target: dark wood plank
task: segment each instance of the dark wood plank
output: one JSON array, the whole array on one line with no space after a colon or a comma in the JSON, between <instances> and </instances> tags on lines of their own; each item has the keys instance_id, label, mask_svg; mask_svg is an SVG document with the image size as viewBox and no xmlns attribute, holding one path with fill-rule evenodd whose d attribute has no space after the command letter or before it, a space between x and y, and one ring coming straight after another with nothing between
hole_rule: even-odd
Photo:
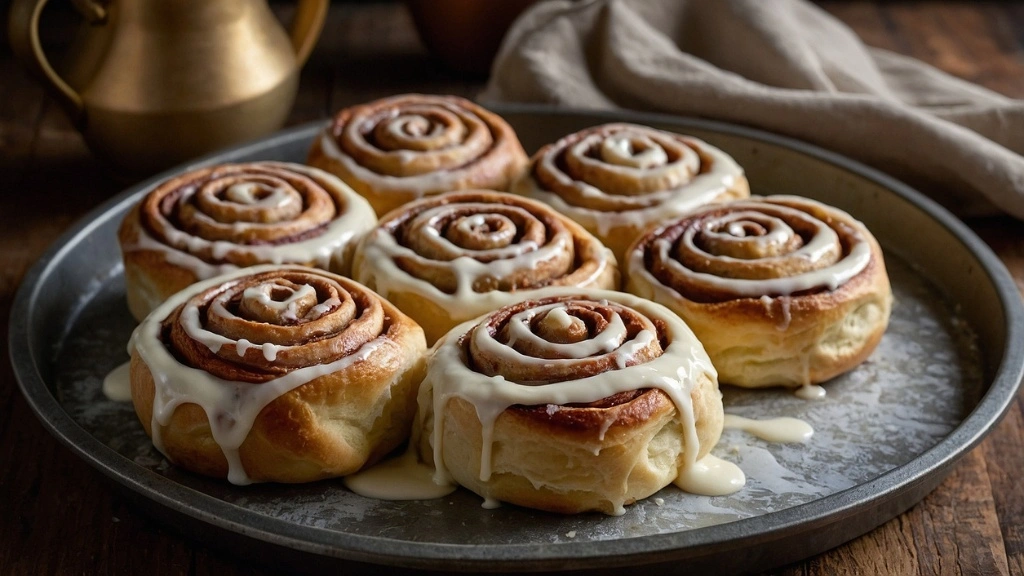
<instances>
[{"instance_id":1,"label":"dark wood plank","mask_svg":"<svg viewBox=\"0 0 1024 576\"><path fill-rule=\"evenodd\" d=\"M1000 520L1001 531L1010 572L1017 575L1024 574L1024 493L1019 486L1024 474L1024 397L1023 392L1018 397L1000 426L979 446L991 482L995 508ZM1007 266L1019 290L1024 294L1024 240L1021 233L1022 224L1009 218L1001 217L968 221L970 225L989 245Z\"/></svg>"},{"instance_id":2,"label":"dark wood plank","mask_svg":"<svg viewBox=\"0 0 1024 576\"><path fill-rule=\"evenodd\" d=\"M1024 65L1024 42L1021 31L1024 27L1024 8L1002 2L930 2L925 10L920 3L908 2L877 3L830 0L818 4L848 25L869 45L894 51L917 58L953 75L978 84L1013 98L1024 98L1024 81L1020 75Z\"/></svg>"},{"instance_id":3,"label":"dark wood plank","mask_svg":"<svg viewBox=\"0 0 1024 576\"><path fill-rule=\"evenodd\" d=\"M1024 454L1024 396L1019 396L1000 427L984 441L977 451L980 455L991 484L995 510L999 520L1001 536L1009 572L1016 575L1024 574L1024 497L1021 490L1021 480L1024 476L1024 459L1019 455Z\"/></svg>"}]
</instances>

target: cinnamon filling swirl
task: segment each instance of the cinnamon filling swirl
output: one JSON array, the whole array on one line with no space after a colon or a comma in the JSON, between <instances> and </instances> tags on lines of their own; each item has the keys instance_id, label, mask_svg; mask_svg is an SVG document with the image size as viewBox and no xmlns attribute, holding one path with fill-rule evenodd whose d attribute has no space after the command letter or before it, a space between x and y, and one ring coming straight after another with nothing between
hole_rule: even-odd
<instances>
[{"instance_id":1,"label":"cinnamon filling swirl","mask_svg":"<svg viewBox=\"0 0 1024 576\"><path fill-rule=\"evenodd\" d=\"M541 194L551 194L569 206L604 213L615 213L647 209L667 202L676 203L682 202L694 206L711 201L731 184L731 179L743 176L742 172L729 157L696 139L639 125L616 123L596 127L572 134L541 149L534 157L531 173Z\"/></svg>"},{"instance_id":2,"label":"cinnamon filling swirl","mask_svg":"<svg viewBox=\"0 0 1024 576\"><path fill-rule=\"evenodd\" d=\"M195 257L206 263L248 266L260 263L320 263L327 267L336 250L366 227L366 209L361 205L350 211L352 198L347 198L339 182L326 180L329 176L313 169L275 162L223 165L191 172L162 184L146 196L140 207L140 223L152 240ZM126 247L128 251L152 247L150 242Z\"/></svg>"},{"instance_id":3,"label":"cinnamon filling swirl","mask_svg":"<svg viewBox=\"0 0 1024 576\"><path fill-rule=\"evenodd\" d=\"M505 193L481 190L449 193L411 203L388 217L361 243L354 259L354 277L396 303L424 326L429 341L433 341L460 322L530 296L523 293L563 286L611 288L618 284L618 269L614 257L598 240L570 220L538 202Z\"/></svg>"},{"instance_id":4,"label":"cinnamon filling swirl","mask_svg":"<svg viewBox=\"0 0 1024 576\"><path fill-rule=\"evenodd\" d=\"M506 189L527 162L527 157L513 130L502 118L467 100L458 97L411 94L387 98L341 110L310 150L309 163L334 173L368 199L378 213L382 215L412 200L449 191L475 188Z\"/></svg>"},{"instance_id":5,"label":"cinnamon filling swirl","mask_svg":"<svg viewBox=\"0 0 1024 576\"><path fill-rule=\"evenodd\" d=\"M165 324L166 344L186 365L202 369L222 379L250 382L262 382L306 366L329 363L352 353L365 343L387 331L386 320L379 301L367 291L351 291L332 278L298 270L284 270L248 276L244 280L216 287L191 298Z\"/></svg>"},{"instance_id":6,"label":"cinnamon filling swirl","mask_svg":"<svg viewBox=\"0 0 1024 576\"><path fill-rule=\"evenodd\" d=\"M786 196L774 196L747 202L736 202L705 210L670 224L649 234L642 240L644 265L659 282L693 302L708 303L747 297L797 296L824 290L834 290L864 270L871 259L871 249L862 232L843 219L836 211L811 200Z\"/></svg>"},{"instance_id":7,"label":"cinnamon filling swirl","mask_svg":"<svg viewBox=\"0 0 1024 576\"><path fill-rule=\"evenodd\" d=\"M610 263L596 242L573 234L566 222L550 210L508 195L480 191L444 196L435 201L408 207L404 213L384 223L377 235L390 234L394 239L390 256L402 270L411 276L428 282L445 293L452 294L468 289L477 292L522 290L552 285L581 285L601 273Z\"/></svg>"}]
</instances>

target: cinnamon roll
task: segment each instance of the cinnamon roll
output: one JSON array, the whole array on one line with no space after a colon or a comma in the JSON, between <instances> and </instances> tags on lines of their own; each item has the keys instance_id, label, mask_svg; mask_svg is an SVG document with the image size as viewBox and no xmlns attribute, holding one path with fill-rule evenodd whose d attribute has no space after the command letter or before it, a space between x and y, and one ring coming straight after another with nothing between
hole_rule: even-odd
<instances>
[{"instance_id":1,"label":"cinnamon roll","mask_svg":"<svg viewBox=\"0 0 1024 576\"><path fill-rule=\"evenodd\" d=\"M448 191L478 188L505 190L527 163L527 157L513 129L499 116L465 99L453 96L409 94L391 97L341 110L311 147L307 163L335 174L366 198L380 216L412 200Z\"/></svg>"},{"instance_id":2,"label":"cinnamon roll","mask_svg":"<svg viewBox=\"0 0 1024 576\"><path fill-rule=\"evenodd\" d=\"M749 186L741 168L724 152L698 139L634 124L614 123L589 128L565 137L540 149L531 159L529 167L513 185L513 192L541 200L578 222L610 248L621 262L628 245L652 223L677 216L703 204L749 196Z\"/></svg>"},{"instance_id":3,"label":"cinnamon roll","mask_svg":"<svg viewBox=\"0 0 1024 576\"><path fill-rule=\"evenodd\" d=\"M772 196L705 207L687 216L655 226L635 242L628 255L628 291L663 304L678 313L699 336L719 372L721 382L747 387L804 386L822 382L853 368L866 359L879 342L888 324L892 297L881 249L871 233L849 214L816 201L793 196Z\"/></svg>"},{"instance_id":4,"label":"cinnamon roll","mask_svg":"<svg viewBox=\"0 0 1024 576\"><path fill-rule=\"evenodd\" d=\"M417 201L389 214L358 246L353 260L353 277L382 295L419 322L431 343L458 324L515 301L536 297L540 290L558 286L616 289L620 275L613 255L597 239L570 220L543 204L507 193L477 190L450 193Z\"/></svg>"},{"instance_id":5,"label":"cinnamon roll","mask_svg":"<svg viewBox=\"0 0 1024 576\"><path fill-rule=\"evenodd\" d=\"M421 328L387 302L358 283L325 271L297 266L260 266L241 270L194 285L163 303L136 328L129 343L131 392L135 410L155 446L174 463L189 470L243 484L255 481L304 482L349 474L382 457L406 439L414 416L416 387L422 377L425 344Z\"/></svg>"},{"instance_id":6,"label":"cinnamon roll","mask_svg":"<svg viewBox=\"0 0 1024 576\"><path fill-rule=\"evenodd\" d=\"M623 293L607 291L564 292L560 295L512 304L454 329L434 347L419 394L418 438L413 441L425 461L435 466L435 482L454 481L492 502L502 501L563 514L594 510L620 515L625 505L648 496L679 479L693 475L720 437L724 414L714 369L698 340L681 320L662 306Z\"/></svg>"},{"instance_id":7,"label":"cinnamon roll","mask_svg":"<svg viewBox=\"0 0 1024 576\"><path fill-rule=\"evenodd\" d=\"M258 162L243 164L228 164L193 170L157 185L126 216L117 232L124 259L127 296L130 312L139 320L173 294L191 284L238 268L260 264L303 264L347 274L355 240L374 226L377 218L369 205L336 177L315 168L282 162Z\"/></svg>"}]
</instances>

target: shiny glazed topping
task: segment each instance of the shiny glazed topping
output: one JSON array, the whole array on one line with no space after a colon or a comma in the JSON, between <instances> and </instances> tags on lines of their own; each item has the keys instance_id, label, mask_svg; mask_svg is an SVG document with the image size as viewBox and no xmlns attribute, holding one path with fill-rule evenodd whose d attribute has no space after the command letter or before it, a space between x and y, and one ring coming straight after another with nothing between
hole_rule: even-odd
<instances>
[{"instance_id":1,"label":"shiny glazed topping","mask_svg":"<svg viewBox=\"0 0 1024 576\"><path fill-rule=\"evenodd\" d=\"M734 299L798 295L825 290L835 290L866 268L871 258L871 249L861 225L846 213L812 200L793 196L772 196L708 207L650 232L644 236L630 256L632 271L645 270L662 285L695 302L719 302Z\"/></svg>"},{"instance_id":2,"label":"shiny glazed topping","mask_svg":"<svg viewBox=\"0 0 1024 576\"><path fill-rule=\"evenodd\" d=\"M319 144L324 156L340 164L343 179L374 183L385 189L413 192L419 195L475 186L497 185L506 179L505 164L525 162L525 155L511 128L499 117L465 99L450 96L402 95L348 108L342 111L322 135ZM482 171L469 177L476 169Z\"/></svg>"},{"instance_id":3,"label":"shiny glazed topping","mask_svg":"<svg viewBox=\"0 0 1024 576\"><path fill-rule=\"evenodd\" d=\"M238 267L266 263L293 263L316 264L327 269L341 254L341 249L355 237L373 226L375 215L367 203L335 177L311 167L279 162L258 162L246 164L228 164L193 171L163 183L145 197L140 207L141 230L134 242L124 247L125 251L142 250L160 250L168 253L168 259L189 268L201 279Z\"/></svg>"},{"instance_id":4,"label":"shiny glazed topping","mask_svg":"<svg viewBox=\"0 0 1024 576\"><path fill-rule=\"evenodd\" d=\"M495 291L512 291L554 286L589 286L614 266L612 255L598 241L562 216L538 203L509 194L486 191L468 191L449 194L407 205L402 212L387 219L364 242L365 258L369 266L382 269L383 273L375 275L374 284L383 295L402 288L406 276L417 280L416 289L426 295L466 295Z\"/></svg>"},{"instance_id":5,"label":"shiny glazed topping","mask_svg":"<svg viewBox=\"0 0 1024 576\"><path fill-rule=\"evenodd\" d=\"M516 191L544 201L594 231L603 235L614 226L623 225L643 226L647 222L673 215L716 199L743 179L743 171L727 154L695 138L633 124L616 123L594 127L572 134L544 147L534 155L529 177L516 184ZM733 196L747 196L745 184L742 189L731 192Z\"/></svg>"}]
</instances>

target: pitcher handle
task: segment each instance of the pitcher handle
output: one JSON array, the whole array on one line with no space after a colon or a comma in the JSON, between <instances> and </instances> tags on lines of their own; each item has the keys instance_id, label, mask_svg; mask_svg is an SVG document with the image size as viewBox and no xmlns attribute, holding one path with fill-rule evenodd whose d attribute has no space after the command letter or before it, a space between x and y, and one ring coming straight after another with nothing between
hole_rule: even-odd
<instances>
[{"instance_id":1,"label":"pitcher handle","mask_svg":"<svg viewBox=\"0 0 1024 576\"><path fill-rule=\"evenodd\" d=\"M306 62L318 39L324 24L328 8L329 0L300 0L297 6L290 33L291 41L295 51L299 68Z\"/></svg>"},{"instance_id":2,"label":"pitcher handle","mask_svg":"<svg viewBox=\"0 0 1024 576\"><path fill-rule=\"evenodd\" d=\"M12 50L17 60L32 73L44 81L45 86L53 96L68 113L76 127L81 128L85 121L85 111L81 96L58 76L50 64L41 46L38 28L40 16L48 0L13 0L10 11L8 33ZM89 20L93 22L101 22L105 17L102 7L96 4Z\"/></svg>"}]
</instances>

